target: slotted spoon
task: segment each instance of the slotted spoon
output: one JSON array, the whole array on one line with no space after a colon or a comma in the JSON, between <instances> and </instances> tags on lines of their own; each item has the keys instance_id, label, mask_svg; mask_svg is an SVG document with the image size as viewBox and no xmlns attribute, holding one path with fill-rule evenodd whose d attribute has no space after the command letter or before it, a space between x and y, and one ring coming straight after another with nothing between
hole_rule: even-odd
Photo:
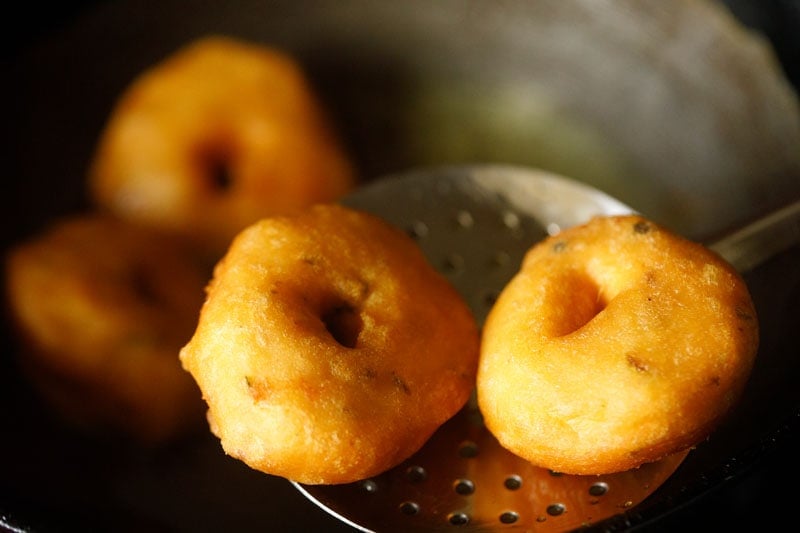
<instances>
[{"instance_id":1,"label":"slotted spoon","mask_svg":"<svg viewBox=\"0 0 800 533\"><path fill-rule=\"evenodd\" d=\"M344 485L305 485L292 482L302 494L333 516L364 532L419 531L492 531L506 529L530 531L565 531L601 521L639 504L669 478L689 452L683 452L630 471L604 476L563 475L536 467L503 449L484 427L474 399L438 430L419 452L396 467L376 477ZM435 167L381 178L358 190L342 203L371 212L404 229L416 239L432 265L446 275L467 302L481 325L498 294L518 269L525 253L536 241L596 216L632 213L634 209L597 190L573 180L537 170L501 165ZM800 201L710 245L743 273L800 239Z\"/></svg>"}]
</instances>

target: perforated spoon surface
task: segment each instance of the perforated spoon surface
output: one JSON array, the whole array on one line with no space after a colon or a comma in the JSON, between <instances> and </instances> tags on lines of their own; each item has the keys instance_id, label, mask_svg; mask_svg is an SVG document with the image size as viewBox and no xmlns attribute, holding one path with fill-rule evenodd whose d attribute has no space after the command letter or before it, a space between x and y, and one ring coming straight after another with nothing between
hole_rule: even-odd
<instances>
[{"instance_id":1,"label":"perforated spoon surface","mask_svg":"<svg viewBox=\"0 0 800 533\"><path fill-rule=\"evenodd\" d=\"M484 426L474 400L440 428L416 455L377 477L345 485L304 485L292 482L301 493L329 513L359 530L368 532L413 531L491 531L509 528L530 531L564 531L602 521L638 504L655 491L673 473L689 452L683 452L631 471L603 476L560 475L534 466L502 448ZM492 165L431 168L382 178L348 196L342 203L377 214L415 237L431 264L445 274L466 300L481 325L498 294L518 270L525 252L540 239L600 215L634 213L632 208L595 189L566 178L536 170L508 166ZM800 241L800 202L711 246L739 267L753 268L763 257L778 251L778 243ZM763 234L772 233L771 246L763 246Z\"/></svg>"}]
</instances>

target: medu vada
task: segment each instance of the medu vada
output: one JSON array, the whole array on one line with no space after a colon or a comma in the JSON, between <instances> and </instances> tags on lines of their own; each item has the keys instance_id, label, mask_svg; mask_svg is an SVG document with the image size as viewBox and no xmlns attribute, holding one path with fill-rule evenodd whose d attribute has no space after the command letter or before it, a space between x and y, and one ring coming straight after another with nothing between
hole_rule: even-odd
<instances>
[{"instance_id":1,"label":"medu vada","mask_svg":"<svg viewBox=\"0 0 800 533\"><path fill-rule=\"evenodd\" d=\"M335 200L355 186L355 170L326 110L299 63L286 52L263 45L221 36L208 36L192 42L140 74L126 89L115 105L100 137L88 175L90 194L96 205L126 219L189 236L205 248L221 255L237 231L265 216L290 211L316 203Z\"/></svg>"},{"instance_id":2,"label":"medu vada","mask_svg":"<svg viewBox=\"0 0 800 533\"><path fill-rule=\"evenodd\" d=\"M448 281L433 268L410 236L373 214L334 204L321 204L294 215L269 217L241 231L216 267L194 336L180 353L185 368L196 378L207 404L209 424L227 454L257 470L307 484L335 484L352 482L386 471L419 450L435 430L465 405L473 390L479 350L478 327L466 303Z\"/></svg>"},{"instance_id":3,"label":"medu vada","mask_svg":"<svg viewBox=\"0 0 800 533\"><path fill-rule=\"evenodd\" d=\"M504 447L536 465L567 474L604 474L627 470L695 446L715 429L739 398L750 375L758 347L758 319L745 281L725 260L699 243L692 242L636 214L596 218L541 241L527 252L519 271L499 295L484 324L477 384L477 400L486 425Z\"/></svg>"},{"instance_id":4,"label":"medu vada","mask_svg":"<svg viewBox=\"0 0 800 533\"><path fill-rule=\"evenodd\" d=\"M49 407L53 408L67 423L93 433L121 436L147 445L163 443L190 432L202 430L205 409L198 387L182 368L177 354L191 335L204 297L204 289L210 273L172 238L96 213L89 213L58 219L42 232L8 250L5 275L8 311L19 335L19 366Z\"/></svg>"}]
</instances>

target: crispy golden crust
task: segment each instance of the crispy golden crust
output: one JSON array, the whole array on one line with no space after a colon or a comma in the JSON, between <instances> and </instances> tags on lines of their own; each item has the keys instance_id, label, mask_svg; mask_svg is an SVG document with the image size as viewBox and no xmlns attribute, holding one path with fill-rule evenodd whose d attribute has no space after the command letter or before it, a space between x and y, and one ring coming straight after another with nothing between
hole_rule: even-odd
<instances>
[{"instance_id":1,"label":"crispy golden crust","mask_svg":"<svg viewBox=\"0 0 800 533\"><path fill-rule=\"evenodd\" d=\"M758 345L758 321L746 284L728 263L703 246L686 240L638 216L601 217L547 239L528 251L519 274L506 286L485 322L477 384L478 402L488 427L505 447L537 465L570 474L596 474L627 470L695 445L712 431L739 397L752 368Z\"/></svg>"},{"instance_id":2,"label":"crispy golden crust","mask_svg":"<svg viewBox=\"0 0 800 533\"><path fill-rule=\"evenodd\" d=\"M355 186L354 170L298 63L279 50L222 37L209 37L193 42L140 75L121 96L100 139L89 175L90 190L97 205L125 218L188 235L207 248L222 253L237 232L266 215L283 213L315 203L335 200Z\"/></svg>"},{"instance_id":3,"label":"crispy golden crust","mask_svg":"<svg viewBox=\"0 0 800 533\"><path fill-rule=\"evenodd\" d=\"M477 326L467 306L451 285L428 264L418 247L408 236L372 215L334 205L319 205L298 216L265 219L241 232L216 268L194 337L180 353L184 366L197 380L209 407L210 424L226 452L258 470L305 483L322 484L345 483L375 475L394 466L418 450L433 432L465 404L474 386L479 344Z\"/></svg>"},{"instance_id":4,"label":"crispy golden crust","mask_svg":"<svg viewBox=\"0 0 800 533\"><path fill-rule=\"evenodd\" d=\"M8 308L22 340L21 363L45 397L70 421L94 429L115 429L129 434L146 443L162 442L202 423L203 403L195 383L182 369L177 354L192 333L203 299L207 273L172 240L103 216L83 215L58 221L41 234L13 248L7 256L6 273Z\"/></svg>"}]
</instances>

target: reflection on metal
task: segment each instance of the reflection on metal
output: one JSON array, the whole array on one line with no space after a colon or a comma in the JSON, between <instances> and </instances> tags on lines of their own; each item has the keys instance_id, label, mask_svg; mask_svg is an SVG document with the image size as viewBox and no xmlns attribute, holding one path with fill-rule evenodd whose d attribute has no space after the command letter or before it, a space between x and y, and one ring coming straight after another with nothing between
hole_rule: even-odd
<instances>
[{"instance_id":1,"label":"reflection on metal","mask_svg":"<svg viewBox=\"0 0 800 533\"><path fill-rule=\"evenodd\" d=\"M560 475L534 466L505 450L484 427L476 410L468 407L442 427L416 455L395 468L375 478L346 485L311 486L295 484L302 493L333 515L362 531L381 532L425 530L486 531L511 527L527 531L566 531L601 521L635 506L655 491L679 466L688 452L683 452L634 470L603 476Z\"/></svg>"}]
</instances>

